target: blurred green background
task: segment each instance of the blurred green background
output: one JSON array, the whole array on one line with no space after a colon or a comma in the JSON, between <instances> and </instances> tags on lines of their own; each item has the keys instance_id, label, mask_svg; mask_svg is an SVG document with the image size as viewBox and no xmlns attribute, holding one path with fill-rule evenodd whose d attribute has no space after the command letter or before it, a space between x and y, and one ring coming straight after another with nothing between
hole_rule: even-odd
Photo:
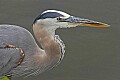
<instances>
[{"instance_id":1,"label":"blurred green background","mask_svg":"<svg viewBox=\"0 0 120 80\"><path fill-rule=\"evenodd\" d=\"M59 35L66 45L66 51L65 56L63 60L60 65L53 69L45 72L37 76L32 76L25 78L19 77L21 78L13 78L13 80L120 80L120 12L120 0L68 0L0 0L0 24L13 24L22 26L32 32L31 25L32 27L32 23L37 15L38 15L43 11L47 9L55 9L64 11L76 16L82 17L107 23L111 25L111 27L109 28L98 28L80 27L68 29L57 29L57 34Z\"/></svg>"}]
</instances>

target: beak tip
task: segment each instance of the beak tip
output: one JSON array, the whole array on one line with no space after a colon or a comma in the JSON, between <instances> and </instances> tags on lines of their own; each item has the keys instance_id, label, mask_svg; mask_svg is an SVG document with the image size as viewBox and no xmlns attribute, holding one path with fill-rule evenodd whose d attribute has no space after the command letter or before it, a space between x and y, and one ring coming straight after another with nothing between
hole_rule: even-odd
<instances>
[{"instance_id":1,"label":"beak tip","mask_svg":"<svg viewBox=\"0 0 120 80\"><path fill-rule=\"evenodd\" d=\"M105 28L109 28L111 26L108 24L103 23L102 22L101 27Z\"/></svg>"}]
</instances>

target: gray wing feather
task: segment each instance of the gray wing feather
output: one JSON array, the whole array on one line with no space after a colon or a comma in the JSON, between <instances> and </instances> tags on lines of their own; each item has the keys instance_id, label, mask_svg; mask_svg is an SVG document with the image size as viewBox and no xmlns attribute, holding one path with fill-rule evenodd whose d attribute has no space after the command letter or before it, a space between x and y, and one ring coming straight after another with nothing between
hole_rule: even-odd
<instances>
[{"instance_id":1,"label":"gray wing feather","mask_svg":"<svg viewBox=\"0 0 120 80\"><path fill-rule=\"evenodd\" d=\"M17 66L17 63L15 62L19 61L20 57L20 53L19 49L13 48L0 48L0 77L1 77L7 74L14 68Z\"/></svg>"},{"instance_id":2,"label":"gray wing feather","mask_svg":"<svg viewBox=\"0 0 120 80\"><path fill-rule=\"evenodd\" d=\"M20 73L22 74L26 71L27 73L27 70L32 70L30 69L33 67L31 67L28 69L28 65L31 66L34 66L31 64L29 64L30 60L31 60L29 56L33 55L33 54L38 47L35 40L32 35L29 31L21 27L13 25L0 25L0 47L4 47L6 45L4 44L9 44L14 46L18 48L22 48L23 49L25 53L25 57L23 63L19 66L14 69L13 68L17 65L16 62L17 61L20 59L20 55L19 52L20 54L19 50L13 49L15 48L4 49L0 48L0 77L1 77L8 73L8 72L12 72L14 74ZM26 70L23 68L21 67L23 67L27 68Z\"/></svg>"}]
</instances>

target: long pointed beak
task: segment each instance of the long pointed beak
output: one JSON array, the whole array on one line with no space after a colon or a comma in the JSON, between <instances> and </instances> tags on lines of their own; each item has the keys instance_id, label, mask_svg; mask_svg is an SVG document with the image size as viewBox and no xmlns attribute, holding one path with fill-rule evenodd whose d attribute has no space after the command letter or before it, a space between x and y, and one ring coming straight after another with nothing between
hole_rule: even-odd
<instances>
[{"instance_id":1,"label":"long pointed beak","mask_svg":"<svg viewBox=\"0 0 120 80\"><path fill-rule=\"evenodd\" d=\"M104 23L91 20L77 17L71 16L68 18L61 21L64 22L68 22L69 25L77 26L86 26L90 27L103 28L109 27L110 25ZM72 27L73 26L71 26L71 27Z\"/></svg>"}]
</instances>

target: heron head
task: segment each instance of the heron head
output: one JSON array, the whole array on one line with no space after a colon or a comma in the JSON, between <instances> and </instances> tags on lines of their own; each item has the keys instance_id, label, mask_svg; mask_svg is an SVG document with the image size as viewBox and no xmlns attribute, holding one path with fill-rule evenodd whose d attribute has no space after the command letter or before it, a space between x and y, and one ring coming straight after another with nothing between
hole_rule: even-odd
<instances>
[{"instance_id":1,"label":"heron head","mask_svg":"<svg viewBox=\"0 0 120 80\"><path fill-rule=\"evenodd\" d=\"M56 30L58 28L67 28L79 26L84 26L93 27L102 28L109 27L109 25L104 23L91 20L83 18L76 17L68 14L64 12L56 10L47 10L45 11L35 19L33 24L40 23L49 29Z\"/></svg>"}]
</instances>

